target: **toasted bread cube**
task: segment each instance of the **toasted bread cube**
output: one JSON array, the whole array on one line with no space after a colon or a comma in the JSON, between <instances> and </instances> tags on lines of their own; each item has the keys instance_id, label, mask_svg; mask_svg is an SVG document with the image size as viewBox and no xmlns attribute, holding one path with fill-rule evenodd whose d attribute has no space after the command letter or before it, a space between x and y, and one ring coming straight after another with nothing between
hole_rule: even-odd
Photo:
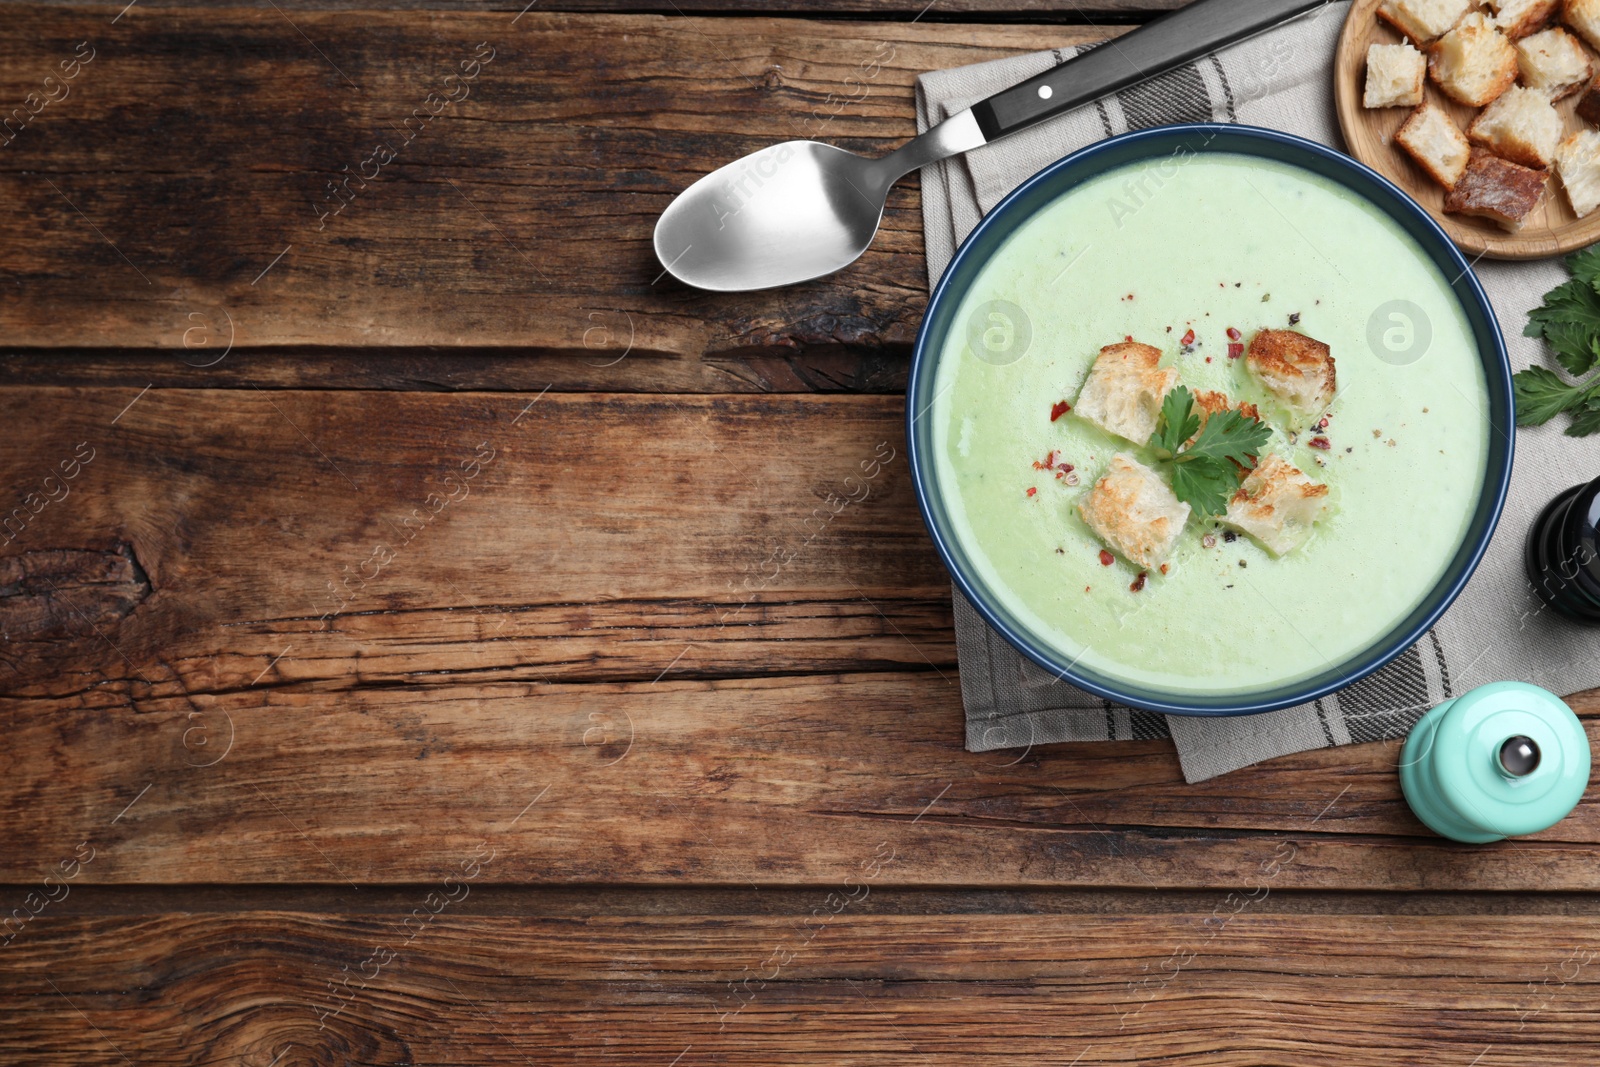
<instances>
[{"instance_id":1,"label":"toasted bread cube","mask_svg":"<svg viewBox=\"0 0 1600 1067\"><path fill-rule=\"evenodd\" d=\"M1079 513L1092 530L1112 549L1139 566L1153 570L1166 561L1191 511L1189 504L1181 502L1158 474L1126 453L1118 453L1113 456L1106 472L1078 504Z\"/></svg>"},{"instance_id":2,"label":"toasted bread cube","mask_svg":"<svg viewBox=\"0 0 1600 1067\"><path fill-rule=\"evenodd\" d=\"M1370 109L1397 106L1414 106L1422 102L1426 67L1426 61L1422 53L1408 44L1374 44L1368 47L1366 76L1362 106Z\"/></svg>"},{"instance_id":3,"label":"toasted bread cube","mask_svg":"<svg viewBox=\"0 0 1600 1067\"><path fill-rule=\"evenodd\" d=\"M1380 4L1377 14L1397 28L1400 32L1418 43L1429 42L1451 29L1473 5L1473 0L1385 0Z\"/></svg>"},{"instance_id":4,"label":"toasted bread cube","mask_svg":"<svg viewBox=\"0 0 1600 1067\"><path fill-rule=\"evenodd\" d=\"M1573 29L1592 47L1600 50L1600 0L1563 0L1561 18L1566 24Z\"/></svg>"},{"instance_id":5,"label":"toasted bread cube","mask_svg":"<svg viewBox=\"0 0 1600 1067\"><path fill-rule=\"evenodd\" d=\"M1531 167L1547 167L1563 134L1563 121L1547 97L1538 90L1513 86L1482 111L1469 127L1467 133L1470 140L1486 147L1503 159Z\"/></svg>"},{"instance_id":6,"label":"toasted bread cube","mask_svg":"<svg viewBox=\"0 0 1600 1067\"><path fill-rule=\"evenodd\" d=\"M1243 401L1235 405L1225 392L1206 390L1197 390L1192 393L1195 404L1195 412L1199 417L1202 429L1211 416L1235 408L1247 418L1260 419L1259 411L1255 404Z\"/></svg>"},{"instance_id":7,"label":"toasted bread cube","mask_svg":"<svg viewBox=\"0 0 1600 1067\"><path fill-rule=\"evenodd\" d=\"M1328 486L1314 482L1301 471L1275 454L1268 454L1245 479L1230 501L1222 521L1259 541L1275 556L1281 556L1294 549L1310 535L1313 526L1327 508Z\"/></svg>"},{"instance_id":8,"label":"toasted bread cube","mask_svg":"<svg viewBox=\"0 0 1600 1067\"><path fill-rule=\"evenodd\" d=\"M1594 73L1588 55L1575 37L1557 26L1519 40L1516 45L1523 85L1539 90L1553 100L1560 99L1583 87Z\"/></svg>"},{"instance_id":9,"label":"toasted bread cube","mask_svg":"<svg viewBox=\"0 0 1600 1067\"><path fill-rule=\"evenodd\" d=\"M1600 126L1600 75L1584 89L1574 112L1582 119L1594 125Z\"/></svg>"},{"instance_id":10,"label":"toasted bread cube","mask_svg":"<svg viewBox=\"0 0 1600 1067\"><path fill-rule=\"evenodd\" d=\"M1263 329L1251 341L1246 354L1247 367L1268 391L1296 410L1304 412L1319 412L1331 401L1336 389L1335 364L1328 345L1297 331L1285 329Z\"/></svg>"},{"instance_id":11,"label":"toasted bread cube","mask_svg":"<svg viewBox=\"0 0 1600 1067\"><path fill-rule=\"evenodd\" d=\"M1495 13L1494 24L1507 37L1514 40L1533 34L1547 24L1558 6L1558 0L1490 0Z\"/></svg>"},{"instance_id":12,"label":"toasted bread cube","mask_svg":"<svg viewBox=\"0 0 1600 1067\"><path fill-rule=\"evenodd\" d=\"M1431 102L1425 102L1416 108L1396 132L1393 138L1434 180L1448 189L1455 184L1465 170L1470 156L1470 142L1444 110Z\"/></svg>"},{"instance_id":13,"label":"toasted bread cube","mask_svg":"<svg viewBox=\"0 0 1600 1067\"><path fill-rule=\"evenodd\" d=\"M1199 417L1199 425L1195 434L1184 445L1192 444L1196 440L1211 416L1230 410L1236 409L1246 418L1260 420L1259 410L1255 404L1242 401L1236 405L1224 392L1207 390L1193 390L1192 394L1194 402L1194 413Z\"/></svg>"},{"instance_id":14,"label":"toasted bread cube","mask_svg":"<svg viewBox=\"0 0 1600 1067\"><path fill-rule=\"evenodd\" d=\"M1571 134L1559 144L1555 158L1556 168L1574 213L1580 217L1586 216L1600 205L1600 132L1584 129Z\"/></svg>"},{"instance_id":15,"label":"toasted bread cube","mask_svg":"<svg viewBox=\"0 0 1600 1067\"><path fill-rule=\"evenodd\" d=\"M1162 403L1166 395L1179 381L1177 370L1157 368L1162 353L1154 347L1136 342L1124 342L1101 348L1072 411L1110 432L1143 446L1156 428Z\"/></svg>"},{"instance_id":16,"label":"toasted bread cube","mask_svg":"<svg viewBox=\"0 0 1600 1067\"><path fill-rule=\"evenodd\" d=\"M1481 12L1473 12L1438 40L1430 49L1429 73L1448 96L1460 103L1476 107L1486 106L1514 83L1518 73L1516 49L1505 36L1496 29Z\"/></svg>"},{"instance_id":17,"label":"toasted bread cube","mask_svg":"<svg viewBox=\"0 0 1600 1067\"><path fill-rule=\"evenodd\" d=\"M1492 219L1510 231L1517 229L1539 201L1545 189L1548 173L1509 162L1481 150L1475 150L1467 169L1446 198L1444 209L1445 213L1462 214Z\"/></svg>"}]
</instances>

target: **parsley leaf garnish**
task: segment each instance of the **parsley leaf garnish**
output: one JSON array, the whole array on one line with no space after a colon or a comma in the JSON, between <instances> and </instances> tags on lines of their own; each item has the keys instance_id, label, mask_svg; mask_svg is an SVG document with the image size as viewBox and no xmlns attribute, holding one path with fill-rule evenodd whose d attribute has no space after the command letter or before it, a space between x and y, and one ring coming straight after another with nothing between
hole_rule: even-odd
<instances>
[{"instance_id":1,"label":"parsley leaf garnish","mask_svg":"<svg viewBox=\"0 0 1600 1067\"><path fill-rule=\"evenodd\" d=\"M1255 466L1255 456L1271 437L1269 428L1256 419L1246 417L1237 410L1222 411L1207 418L1202 429L1189 389L1179 385L1166 396L1153 444L1159 456L1172 462L1172 486L1175 495L1201 515L1221 515L1240 482L1233 462L1249 469Z\"/></svg>"},{"instance_id":2,"label":"parsley leaf garnish","mask_svg":"<svg viewBox=\"0 0 1600 1067\"><path fill-rule=\"evenodd\" d=\"M1581 375L1593 368L1600 356L1600 293L1590 284L1576 277L1545 293L1543 305L1529 312L1529 321L1524 331L1526 336L1543 337L1554 349L1558 362L1573 375Z\"/></svg>"},{"instance_id":3,"label":"parsley leaf garnish","mask_svg":"<svg viewBox=\"0 0 1600 1067\"><path fill-rule=\"evenodd\" d=\"M1176 462L1181 463L1209 459L1220 461L1232 460L1247 468L1254 467L1254 458L1258 451L1270 438L1270 429L1257 419L1245 417L1239 410L1231 409L1213 415L1207 420L1197 439L1183 452L1176 456Z\"/></svg>"},{"instance_id":4,"label":"parsley leaf garnish","mask_svg":"<svg viewBox=\"0 0 1600 1067\"><path fill-rule=\"evenodd\" d=\"M1164 399L1154 447L1166 453L1165 458L1170 458L1179 451L1183 443L1193 436L1199 428L1200 422L1198 414L1194 412L1193 398L1187 387L1179 386L1168 393Z\"/></svg>"},{"instance_id":5,"label":"parsley leaf garnish","mask_svg":"<svg viewBox=\"0 0 1600 1067\"><path fill-rule=\"evenodd\" d=\"M1191 463L1175 466L1172 473L1172 486L1175 495L1202 516L1213 516L1224 513L1229 500L1239 485L1239 480L1231 467L1220 468L1210 463Z\"/></svg>"},{"instance_id":6,"label":"parsley leaf garnish","mask_svg":"<svg viewBox=\"0 0 1600 1067\"><path fill-rule=\"evenodd\" d=\"M1544 294L1542 305L1530 312L1524 335L1544 338L1561 367L1581 381L1573 384L1547 368L1535 367L1513 375L1518 425L1541 425L1564 411L1574 416L1566 434L1577 437L1600 431L1600 373L1594 373L1600 365L1600 244L1568 256L1565 262L1573 277Z\"/></svg>"},{"instance_id":7,"label":"parsley leaf garnish","mask_svg":"<svg viewBox=\"0 0 1600 1067\"><path fill-rule=\"evenodd\" d=\"M1600 291L1600 245L1593 245L1567 257L1566 264L1574 277Z\"/></svg>"},{"instance_id":8,"label":"parsley leaf garnish","mask_svg":"<svg viewBox=\"0 0 1600 1067\"><path fill-rule=\"evenodd\" d=\"M1541 425L1563 411L1581 409L1587 399L1588 389L1581 385L1570 385L1553 371L1542 367L1534 367L1519 372L1512 377L1516 398L1518 425Z\"/></svg>"},{"instance_id":9,"label":"parsley leaf garnish","mask_svg":"<svg viewBox=\"0 0 1600 1067\"><path fill-rule=\"evenodd\" d=\"M1575 413L1572 423L1565 432L1569 436L1577 437L1584 436L1600 431L1600 398L1591 398L1588 402L1586 407Z\"/></svg>"}]
</instances>

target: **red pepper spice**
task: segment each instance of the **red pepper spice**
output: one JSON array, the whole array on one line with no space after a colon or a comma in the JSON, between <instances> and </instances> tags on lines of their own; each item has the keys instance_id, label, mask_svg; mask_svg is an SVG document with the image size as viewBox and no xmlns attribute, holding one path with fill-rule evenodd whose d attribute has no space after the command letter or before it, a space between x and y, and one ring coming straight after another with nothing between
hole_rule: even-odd
<instances>
[{"instance_id":1,"label":"red pepper spice","mask_svg":"<svg viewBox=\"0 0 1600 1067\"><path fill-rule=\"evenodd\" d=\"M1231 341L1240 341L1242 335L1236 328L1229 326L1226 331L1227 335Z\"/></svg>"},{"instance_id":2,"label":"red pepper spice","mask_svg":"<svg viewBox=\"0 0 1600 1067\"><path fill-rule=\"evenodd\" d=\"M1147 571L1141 571L1129 587L1130 591L1135 592L1139 592L1144 588L1147 578Z\"/></svg>"},{"instance_id":3,"label":"red pepper spice","mask_svg":"<svg viewBox=\"0 0 1600 1067\"><path fill-rule=\"evenodd\" d=\"M1125 335L1125 342L1132 343L1135 339L1130 335Z\"/></svg>"},{"instance_id":4,"label":"red pepper spice","mask_svg":"<svg viewBox=\"0 0 1600 1067\"><path fill-rule=\"evenodd\" d=\"M1329 417L1323 416L1316 425L1316 429L1326 429L1329 424Z\"/></svg>"},{"instance_id":5,"label":"red pepper spice","mask_svg":"<svg viewBox=\"0 0 1600 1067\"><path fill-rule=\"evenodd\" d=\"M1236 359L1241 357L1244 352L1244 344L1231 342L1227 346L1227 354L1229 359Z\"/></svg>"},{"instance_id":6,"label":"red pepper spice","mask_svg":"<svg viewBox=\"0 0 1600 1067\"><path fill-rule=\"evenodd\" d=\"M1164 563L1160 566L1160 570L1163 575L1169 574L1169 564Z\"/></svg>"},{"instance_id":7,"label":"red pepper spice","mask_svg":"<svg viewBox=\"0 0 1600 1067\"><path fill-rule=\"evenodd\" d=\"M1193 343L1195 339L1195 331L1190 327L1180 339L1180 343L1184 345L1189 345Z\"/></svg>"},{"instance_id":8,"label":"red pepper spice","mask_svg":"<svg viewBox=\"0 0 1600 1067\"><path fill-rule=\"evenodd\" d=\"M1037 487L1031 487L1026 490L1026 496L1032 498L1037 492Z\"/></svg>"},{"instance_id":9,"label":"red pepper spice","mask_svg":"<svg viewBox=\"0 0 1600 1067\"><path fill-rule=\"evenodd\" d=\"M1055 421L1063 415L1071 410L1071 405L1064 400L1052 404L1050 412L1050 418L1051 422Z\"/></svg>"},{"instance_id":10,"label":"red pepper spice","mask_svg":"<svg viewBox=\"0 0 1600 1067\"><path fill-rule=\"evenodd\" d=\"M1103 549L1099 553L1099 557L1100 563L1104 566L1109 566L1113 564L1114 560L1113 554L1107 550Z\"/></svg>"},{"instance_id":11,"label":"red pepper spice","mask_svg":"<svg viewBox=\"0 0 1600 1067\"><path fill-rule=\"evenodd\" d=\"M1310 439L1308 443L1310 447L1321 450L1329 450L1331 446L1329 438L1322 436L1317 436Z\"/></svg>"}]
</instances>

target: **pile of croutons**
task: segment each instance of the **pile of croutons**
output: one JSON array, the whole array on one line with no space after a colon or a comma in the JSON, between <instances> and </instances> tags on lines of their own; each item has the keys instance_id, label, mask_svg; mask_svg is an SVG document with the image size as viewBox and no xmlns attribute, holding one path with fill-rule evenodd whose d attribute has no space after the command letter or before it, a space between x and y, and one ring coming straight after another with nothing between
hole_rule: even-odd
<instances>
[{"instance_id":1,"label":"pile of croutons","mask_svg":"<svg viewBox=\"0 0 1600 1067\"><path fill-rule=\"evenodd\" d=\"M1575 215L1583 218L1600 205L1600 133L1586 126L1569 134L1555 102L1581 91L1575 113L1587 122L1600 125L1600 86L1591 57L1579 39L1600 51L1600 0L1489 0L1486 10L1475 0L1382 0L1377 13L1407 38L1400 43L1369 46L1363 102L1366 108L1413 107L1393 138L1431 177L1447 189L1445 212L1489 218L1510 230L1517 229L1542 199L1553 166ZM1424 97L1424 81L1429 76L1450 100L1480 110L1463 133L1446 110Z\"/></svg>"},{"instance_id":2,"label":"pile of croutons","mask_svg":"<svg viewBox=\"0 0 1600 1067\"><path fill-rule=\"evenodd\" d=\"M1117 452L1104 473L1078 503L1079 515L1103 543L1140 567L1167 573L1166 563L1192 511L1157 472L1127 452ZM1164 400L1181 382L1178 369L1160 367L1161 350L1130 339L1101 349L1070 411L1136 446L1145 446L1158 429ZM1328 486L1314 482L1281 456L1268 453L1252 470L1237 468L1241 484L1217 520L1258 540L1274 556L1286 555L1304 541L1327 509ZM1327 344L1291 329L1261 329L1251 341L1244 360L1248 370L1271 395L1296 414L1325 412L1336 392L1335 361ZM1236 403L1223 392L1201 390L1194 395L1201 430L1211 417L1236 407L1246 418L1261 420L1256 404Z\"/></svg>"}]
</instances>

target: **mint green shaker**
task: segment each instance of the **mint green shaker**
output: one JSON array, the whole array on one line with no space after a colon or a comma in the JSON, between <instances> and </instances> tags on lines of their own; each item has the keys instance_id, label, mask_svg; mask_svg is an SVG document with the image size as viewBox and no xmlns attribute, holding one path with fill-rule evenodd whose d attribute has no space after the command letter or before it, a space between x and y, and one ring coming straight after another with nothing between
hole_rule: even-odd
<instances>
[{"instance_id":1,"label":"mint green shaker","mask_svg":"<svg viewBox=\"0 0 1600 1067\"><path fill-rule=\"evenodd\" d=\"M1566 703L1548 691L1531 684L1507 681L1488 684L1434 707L1415 725L1404 746L1399 772L1404 795L1417 817L1440 835L1460 842L1483 843L1541 831L1564 818L1577 804L1588 784L1591 766L1590 744L1581 722Z\"/></svg>"}]
</instances>

